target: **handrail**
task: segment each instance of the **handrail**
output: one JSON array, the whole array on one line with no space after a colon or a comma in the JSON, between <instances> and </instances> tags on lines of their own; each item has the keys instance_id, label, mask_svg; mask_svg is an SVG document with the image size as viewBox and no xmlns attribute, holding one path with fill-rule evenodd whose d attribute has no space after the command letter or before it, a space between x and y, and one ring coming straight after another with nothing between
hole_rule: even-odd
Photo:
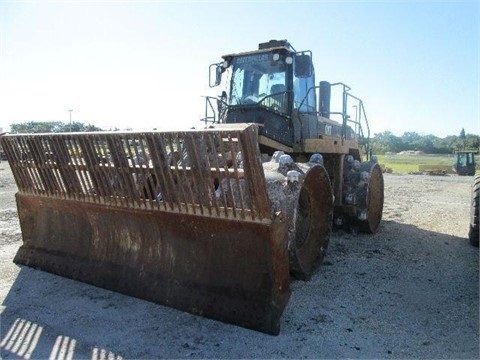
<instances>
[{"instance_id":1,"label":"handrail","mask_svg":"<svg viewBox=\"0 0 480 360\"><path fill-rule=\"evenodd\" d=\"M363 102L361 99L348 92L352 89L349 86L341 82L331 84L331 87L338 86L343 87L342 96L342 109L340 112L330 111L327 115L338 115L342 117L342 128L341 133L342 139L347 139L347 126L350 124L354 124L354 134L360 139L362 147L364 147L368 161L370 154L369 142L370 136L370 129ZM350 98L357 102L353 105L356 109L355 119L352 119L348 114L348 104ZM309 88L297 109L301 109L309 95L311 91L318 91L315 89L320 89L320 86L314 86ZM319 110L315 108L316 110L310 112L314 112L318 115L320 114ZM366 129L366 135L364 132L364 126Z\"/></svg>"},{"instance_id":2,"label":"handrail","mask_svg":"<svg viewBox=\"0 0 480 360\"><path fill-rule=\"evenodd\" d=\"M347 92L346 95L346 99L351 98L357 102L356 107L356 119L352 120L347 116L346 123L351 123L355 125L355 132L359 138L361 142L361 146L364 147L365 152L368 160L370 157L370 145L369 141L370 137L370 129L363 101L359 98ZM366 135L364 132L364 125L366 129Z\"/></svg>"},{"instance_id":3,"label":"handrail","mask_svg":"<svg viewBox=\"0 0 480 360\"><path fill-rule=\"evenodd\" d=\"M217 122L215 109L211 102L211 99L219 100L217 98L209 96L204 96L205 100L205 117L199 120L205 122L205 126L209 122L213 123L213 124ZM209 108L210 110L213 115L209 115Z\"/></svg>"},{"instance_id":4,"label":"handrail","mask_svg":"<svg viewBox=\"0 0 480 360\"><path fill-rule=\"evenodd\" d=\"M224 119L226 112L228 108L228 104L221 98L209 96L202 96L206 99L205 106L205 117L199 120L205 122L205 126L209 122L213 124L218 123L222 123ZM212 100L216 101L217 105L216 107L212 104ZM218 117L217 115L218 112Z\"/></svg>"}]
</instances>

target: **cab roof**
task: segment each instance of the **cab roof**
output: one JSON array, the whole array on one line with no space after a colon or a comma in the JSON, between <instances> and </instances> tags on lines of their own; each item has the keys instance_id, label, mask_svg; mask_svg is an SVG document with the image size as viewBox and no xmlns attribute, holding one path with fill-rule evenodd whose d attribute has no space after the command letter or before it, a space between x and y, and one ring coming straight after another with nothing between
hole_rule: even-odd
<instances>
[{"instance_id":1,"label":"cab roof","mask_svg":"<svg viewBox=\"0 0 480 360\"><path fill-rule=\"evenodd\" d=\"M295 51L291 45L287 40L271 40L268 42L260 43L257 50L252 50L243 52L235 53L224 55L221 57L225 60L235 57L246 55L265 53L275 51L279 51L291 53L294 53Z\"/></svg>"}]
</instances>

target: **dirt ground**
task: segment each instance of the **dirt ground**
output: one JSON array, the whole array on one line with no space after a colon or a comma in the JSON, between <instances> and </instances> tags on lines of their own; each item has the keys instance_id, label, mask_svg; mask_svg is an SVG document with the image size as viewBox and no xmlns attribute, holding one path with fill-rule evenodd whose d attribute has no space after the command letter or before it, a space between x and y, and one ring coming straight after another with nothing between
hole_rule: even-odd
<instances>
[{"instance_id":1,"label":"dirt ground","mask_svg":"<svg viewBox=\"0 0 480 360\"><path fill-rule=\"evenodd\" d=\"M467 241L471 177L385 174L385 203L383 221L379 232L373 236L352 234L341 231L333 234L324 263L309 282L292 282L292 296L282 318L280 336L272 336L192 315L15 264L11 261L22 242L14 196L16 188L8 163L0 162L0 359L134 359L145 358L378 358L382 359L401 358L479 358L479 252Z\"/></svg>"}]
</instances>

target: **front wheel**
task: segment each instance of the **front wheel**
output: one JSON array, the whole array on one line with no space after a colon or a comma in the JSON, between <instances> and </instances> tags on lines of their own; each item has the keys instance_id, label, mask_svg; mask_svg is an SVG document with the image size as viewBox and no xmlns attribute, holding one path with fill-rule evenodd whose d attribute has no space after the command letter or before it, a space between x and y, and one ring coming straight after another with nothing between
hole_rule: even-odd
<instances>
[{"instance_id":1,"label":"front wheel","mask_svg":"<svg viewBox=\"0 0 480 360\"><path fill-rule=\"evenodd\" d=\"M290 264L290 271L293 276L298 279L307 280L322 261L326 253L329 241L331 231L333 210L333 199L329 176L326 170L321 166L314 166L307 174L301 189L293 220L295 225L295 234L293 239L289 242Z\"/></svg>"}]
</instances>

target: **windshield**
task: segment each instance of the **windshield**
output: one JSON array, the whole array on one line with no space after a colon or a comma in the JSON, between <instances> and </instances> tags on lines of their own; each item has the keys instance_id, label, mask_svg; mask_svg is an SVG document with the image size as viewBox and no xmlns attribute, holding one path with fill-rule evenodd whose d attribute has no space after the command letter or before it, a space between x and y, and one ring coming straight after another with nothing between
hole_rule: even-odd
<instances>
[{"instance_id":1,"label":"windshield","mask_svg":"<svg viewBox=\"0 0 480 360\"><path fill-rule=\"evenodd\" d=\"M471 153L458 153L456 157L456 163L461 166L466 166L472 164L473 164L473 154Z\"/></svg>"},{"instance_id":2,"label":"windshield","mask_svg":"<svg viewBox=\"0 0 480 360\"><path fill-rule=\"evenodd\" d=\"M260 54L248 55L235 58L232 60L233 70L231 89L230 105L243 105L260 103L265 106L270 107L277 106L280 111L285 110L286 105L286 65L281 56L274 62L272 53L264 53Z\"/></svg>"}]
</instances>

